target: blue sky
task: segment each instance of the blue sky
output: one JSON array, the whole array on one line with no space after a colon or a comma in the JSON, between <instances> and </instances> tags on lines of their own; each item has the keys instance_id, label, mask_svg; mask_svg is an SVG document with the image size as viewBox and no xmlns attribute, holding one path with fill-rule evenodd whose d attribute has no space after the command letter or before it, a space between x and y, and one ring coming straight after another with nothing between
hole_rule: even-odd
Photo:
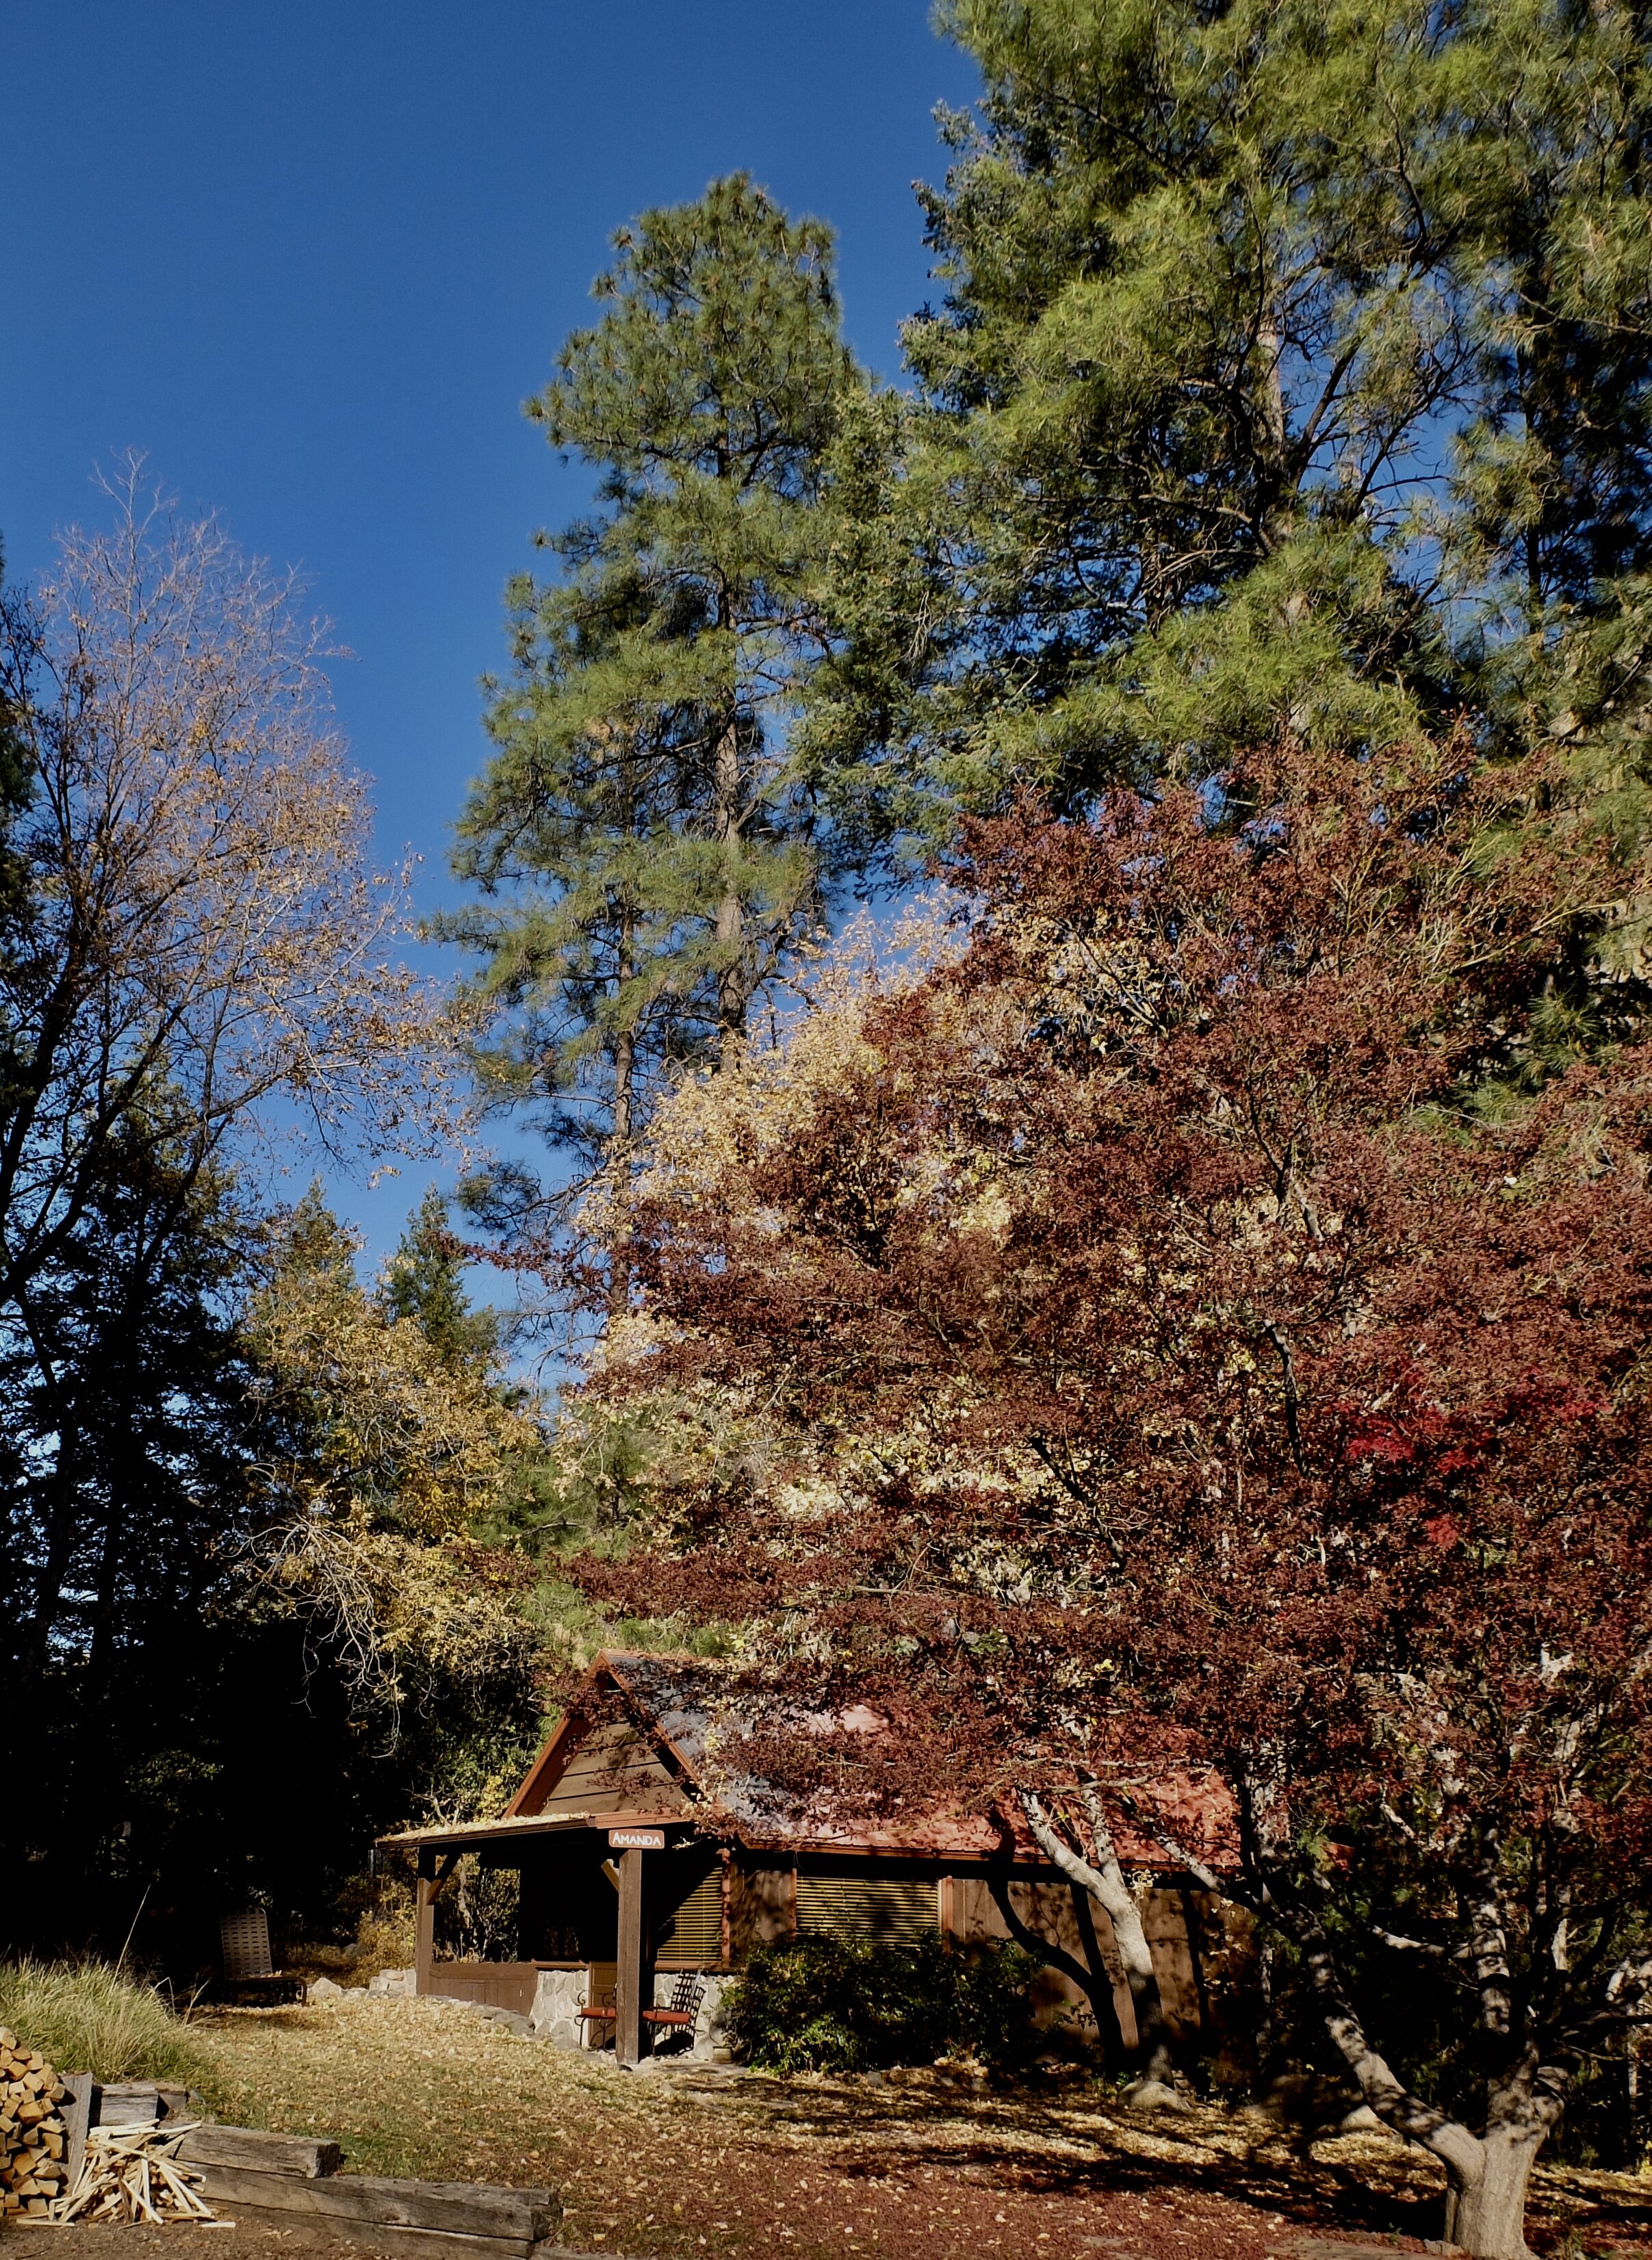
<instances>
[{"instance_id":1,"label":"blue sky","mask_svg":"<svg viewBox=\"0 0 1652 2260\"><path fill-rule=\"evenodd\" d=\"M375 776L383 852L420 854L422 905L447 899L447 831L483 754L476 678L501 656L499 590L530 556L531 533L569 514L582 490L518 414L569 329L583 320L610 232L641 207L695 196L714 175L743 166L791 209L820 214L838 228L847 329L861 356L886 376L898 374L898 324L926 296L926 263L911 182L940 175L933 105L972 97L970 67L930 33L926 0L286 0L273 9L232 0L0 0L0 179L8 287L0 347L0 529L10 575L25 579L46 560L54 527L97 513L93 466L135 447L186 506L218 508L245 548L305 569L315 603L356 657L336 674L337 703L359 762ZM393 1235L422 1174L340 1195L377 1247Z\"/></svg>"}]
</instances>

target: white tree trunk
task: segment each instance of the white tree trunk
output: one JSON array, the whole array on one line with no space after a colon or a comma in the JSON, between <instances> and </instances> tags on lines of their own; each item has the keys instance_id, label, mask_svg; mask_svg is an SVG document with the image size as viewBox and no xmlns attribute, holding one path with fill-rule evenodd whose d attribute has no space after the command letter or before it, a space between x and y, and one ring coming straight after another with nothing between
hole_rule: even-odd
<instances>
[{"instance_id":1,"label":"white tree trunk","mask_svg":"<svg viewBox=\"0 0 1652 2260\"><path fill-rule=\"evenodd\" d=\"M1096 1841L1096 1862L1083 1860L1059 1836L1038 1797L1023 1791L1019 1800L1035 1840L1060 1872L1088 1892L1107 1913L1134 2012L1144 2079L1169 2083L1173 2069L1156 1972L1139 1908L1122 1872L1110 1832L1098 1806L1091 1806L1091 1833Z\"/></svg>"},{"instance_id":2,"label":"white tree trunk","mask_svg":"<svg viewBox=\"0 0 1652 2260\"><path fill-rule=\"evenodd\" d=\"M1560 2118L1570 2075L1560 2065L1545 2066L1534 2043L1491 2089L1486 2132L1480 2136L1410 2092L1370 2042L1342 1987L1330 1944L1318 1921L1280 1906L1265 1892L1239 1901L1285 1930L1305 1954L1309 1975L1321 2006L1327 2030L1368 2103L1387 2125L1440 2158L1448 2174L1445 2237L1479 2260L1533 2260L1524 2235L1524 2215L1531 2170L1544 2138ZM1494 1992L1506 1978L1506 1960L1498 1938L1480 1973L1483 1992L1500 2014L1505 2006ZM1224 1882L1166 1831L1162 1839L1205 1887L1220 1892Z\"/></svg>"},{"instance_id":3,"label":"white tree trunk","mask_svg":"<svg viewBox=\"0 0 1652 2260\"><path fill-rule=\"evenodd\" d=\"M1446 2200L1445 2233L1447 2241L1462 2246L1477 2260L1532 2260L1523 2231L1529 2176L1543 2133L1492 2127L1482 2140L1483 2163L1479 2178L1463 2184L1452 2173Z\"/></svg>"},{"instance_id":4,"label":"white tree trunk","mask_svg":"<svg viewBox=\"0 0 1652 2260\"><path fill-rule=\"evenodd\" d=\"M1308 1947L1309 1968L1329 2003L1327 2028L1348 2063L1366 2100L1387 2123L1441 2159L1448 2175L1445 2231L1448 2242L1462 2246L1477 2260L1532 2260L1522 2230L1530 2169L1549 2125L1558 2114L1558 2097L1547 2106L1534 2099L1536 2058L1492 2094L1486 2133L1478 2136L1409 2093L1369 2042L1356 2016L1341 1995L1322 1935Z\"/></svg>"}]
</instances>

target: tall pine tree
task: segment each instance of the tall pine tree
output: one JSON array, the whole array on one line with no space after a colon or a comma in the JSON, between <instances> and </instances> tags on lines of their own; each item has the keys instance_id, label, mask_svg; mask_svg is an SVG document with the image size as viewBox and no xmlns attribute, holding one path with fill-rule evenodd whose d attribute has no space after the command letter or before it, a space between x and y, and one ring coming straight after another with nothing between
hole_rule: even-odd
<instances>
[{"instance_id":1,"label":"tall pine tree","mask_svg":"<svg viewBox=\"0 0 1652 2260\"><path fill-rule=\"evenodd\" d=\"M246 1365L233 1320L249 1226L225 1177L140 1134L116 1136L75 1227L21 1295L0 1336L0 1669L19 1708L36 1721L37 1780L0 1820L0 1865L34 1878L37 1903L16 1908L13 1942L58 1946L130 1924L143 1886L128 1887L134 1861L150 1859L211 1774L201 1709L234 1598L236 1553L250 1525Z\"/></svg>"},{"instance_id":2,"label":"tall pine tree","mask_svg":"<svg viewBox=\"0 0 1652 2260\"><path fill-rule=\"evenodd\" d=\"M924 204L942 298L907 331L921 397L883 505L905 515L907 576L881 633L892 669L922 618L925 674L878 776L861 747L840 755L873 829L949 832L960 800L979 807L1029 779L1068 802L1111 780L1208 768L1277 732L1353 749L1395 742L1467 709L1491 742L1584 726L1633 701L1652 625L1648 408L1652 400L1652 275L1647 168L1652 104L1645 9L1499 0L1427 9L1411 0L945 0L942 21L983 69L982 106L947 120L952 169Z\"/></svg>"},{"instance_id":3,"label":"tall pine tree","mask_svg":"<svg viewBox=\"0 0 1652 2260\"><path fill-rule=\"evenodd\" d=\"M487 1069L497 1097L539 1101L539 1126L576 1164L561 1204L527 1205L542 1241L596 1172L619 1182L662 1076L740 1039L753 1005L824 916L833 861L795 743L809 678L834 640L822 600L831 524L823 486L834 434L862 383L840 337L827 229L791 220L743 175L716 182L697 203L649 212L616 237L617 262L595 285L602 318L569 339L547 390L528 408L550 442L598 474L596 509L545 542L561 570L548 584L524 578L509 593L515 663L488 717L497 751L461 818L456 869L480 890L479 906L446 924L481 960L481 993L498 1015ZM494 1179L496 1221L522 1182ZM624 1265L610 1251L614 1298L624 1298Z\"/></svg>"}]
</instances>

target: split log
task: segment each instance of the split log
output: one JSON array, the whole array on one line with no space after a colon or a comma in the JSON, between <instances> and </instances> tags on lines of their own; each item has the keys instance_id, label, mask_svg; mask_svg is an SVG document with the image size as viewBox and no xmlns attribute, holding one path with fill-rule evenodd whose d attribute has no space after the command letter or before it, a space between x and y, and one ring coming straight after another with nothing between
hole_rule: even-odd
<instances>
[{"instance_id":1,"label":"split log","mask_svg":"<svg viewBox=\"0 0 1652 2260\"><path fill-rule=\"evenodd\" d=\"M156 2126L168 2115L158 2093L104 2089L100 2098L97 2125L106 2131L139 2129Z\"/></svg>"},{"instance_id":2,"label":"split log","mask_svg":"<svg viewBox=\"0 0 1652 2260\"><path fill-rule=\"evenodd\" d=\"M101 2089L98 2116L95 2123L105 2128L154 2124L160 2121L189 2116L189 2090L171 2083L129 2082L106 2085Z\"/></svg>"},{"instance_id":3,"label":"split log","mask_svg":"<svg viewBox=\"0 0 1652 2260\"><path fill-rule=\"evenodd\" d=\"M67 2098L62 2106L67 2133L65 2160L67 2184L71 2188L81 2169L87 2137L92 2126L97 2122L101 2089L89 2072L61 2074Z\"/></svg>"},{"instance_id":4,"label":"split log","mask_svg":"<svg viewBox=\"0 0 1652 2260\"><path fill-rule=\"evenodd\" d=\"M11 2029L0 2027L0 2218L45 2219L67 2185L69 2131L62 2107L71 2102L68 2091L39 2053L25 2049Z\"/></svg>"},{"instance_id":5,"label":"split log","mask_svg":"<svg viewBox=\"0 0 1652 2260\"><path fill-rule=\"evenodd\" d=\"M170 2221L211 2222L215 2217L201 2190L201 2172L179 2160L177 2151L187 2128L153 2125L92 2129L88 2136L81 2169L72 2186L53 2207L49 2219L60 2226L72 2222L162 2224Z\"/></svg>"}]
</instances>

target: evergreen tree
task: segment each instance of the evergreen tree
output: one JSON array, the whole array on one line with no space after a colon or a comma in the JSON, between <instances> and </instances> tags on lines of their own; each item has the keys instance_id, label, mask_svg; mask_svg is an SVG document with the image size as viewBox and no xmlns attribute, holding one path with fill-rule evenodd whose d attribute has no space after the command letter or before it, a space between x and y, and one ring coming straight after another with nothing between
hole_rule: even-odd
<instances>
[{"instance_id":1,"label":"evergreen tree","mask_svg":"<svg viewBox=\"0 0 1652 2260\"><path fill-rule=\"evenodd\" d=\"M499 1325L494 1312L473 1310L464 1286L462 1251L448 1228L447 1200L432 1186L413 1213L386 1271L377 1299L389 1321L415 1320L431 1345L447 1364L490 1376L499 1350Z\"/></svg>"},{"instance_id":2,"label":"evergreen tree","mask_svg":"<svg viewBox=\"0 0 1652 2260\"><path fill-rule=\"evenodd\" d=\"M526 1757L539 1736L532 1634L512 1597L521 1573L508 1548L469 1541L472 1512L515 1498L498 1472L536 1464L537 1431L500 1400L490 1353L451 1272L434 1196L417 1212L378 1298L357 1281L354 1242L313 1187L292 1213L254 1282L255 1227L222 1177L190 1178L140 1137L128 1141L62 1257L36 1277L22 1306L27 1322L0 1332L0 1677L32 1723L28 1792L0 1805L0 1872L29 1877L29 1888L0 1898L0 1950L117 1952L140 1913L133 1950L184 1977L211 1965L218 1915L252 1892L266 1896L289 1935L325 1935L375 1834ZM309 1521L331 1564L371 1613L384 1703L363 1702L360 1651L279 1528L285 1515Z\"/></svg>"},{"instance_id":3,"label":"evergreen tree","mask_svg":"<svg viewBox=\"0 0 1652 2260\"><path fill-rule=\"evenodd\" d=\"M754 1001L823 916L834 866L794 740L810 675L833 641L822 602L831 518L822 493L832 441L860 381L840 336L828 230L815 221L793 222L743 175L716 182L697 203L649 212L616 237L617 261L595 286L603 318L568 340L550 385L528 408L550 441L598 473L597 507L546 543L561 569L548 585L522 579L509 592L516 662L488 717L497 751L462 816L456 870L480 888L482 905L444 926L482 959L481 993L499 1016L486 1071L497 1098L540 1100L540 1126L576 1162L574 1190L633 1149L655 1091L672 1067L739 1040ZM505 1175L492 1180L495 1222L523 1185Z\"/></svg>"},{"instance_id":4,"label":"evergreen tree","mask_svg":"<svg viewBox=\"0 0 1652 2260\"><path fill-rule=\"evenodd\" d=\"M325 1676L398 1757L377 1792L439 1777L449 1760L468 1776L501 1722L533 1721L534 1632L518 1600L525 1567L499 1529L542 1455L537 1423L502 1381L491 1323L467 1307L438 1194L426 1196L375 1292L357 1277L358 1237L337 1219L313 1184L274 1239L267 1278L249 1305L242 1331L259 1380L258 1528L251 1555L264 1606L295 1619Z\"/></svg>"},{"instance_id":5,"label":"evergreen tree","mask_svg":"<svg viewBox=\"0 0 1652 2260\"><path fill-rule=\"evenodd\" d=\"M922 619L926 676L879 776L847 764L872 827L949 832L959 800L979 806L1030 778L1066 801L1110 780L1211 766L1279 731L1354 749L1397 741L1468 706L1492 740L1622 711L1647 649L1652 537L1647 415L1652 373L1647 161L1652 102L1644 8L1577 9L1556 0L1476 0L1443 11L1403 0L1212 8L1176 0L948 0L942 20L983 68L981 112L947 120L952 170L925 207L944 300L910 325L907 349L924 396L883 504L905 515L908 571L923 567L925 611L905 583L881 635L892 665Z\"/></svg>"},{"instance_id":6,"label":"evergreen tree","mask_svg":"<svg viewBox=\"0 0 1652 2260\"><path fill-rule=\"evenodd\" d=\"M233 1319L247 1233L228 1184L139 1133L116 1141L75 1231L30 1284L0 1335L0 1656L16 1699L32 1721L39 1772L0 1831L0 1864L32 1857L56 1940L85 1938L119 1915L123 1929L138 1899L124 1889L137 1827L144 1856L207 1789L215 1770L205 1714L234 1600L236 1553L250 1525L245 1364Z\"/></svg>"}]
</instances>

